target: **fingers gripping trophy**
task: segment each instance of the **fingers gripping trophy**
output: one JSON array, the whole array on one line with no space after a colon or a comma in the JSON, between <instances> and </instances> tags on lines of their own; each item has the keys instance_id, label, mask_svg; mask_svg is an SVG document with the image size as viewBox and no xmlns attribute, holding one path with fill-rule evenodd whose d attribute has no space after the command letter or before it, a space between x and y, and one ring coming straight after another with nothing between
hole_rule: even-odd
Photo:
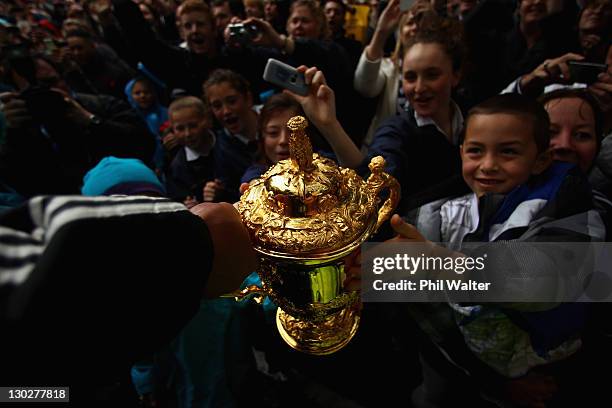
<instances>
[{"instance_id":1,"label":"fingers gripping trophy","mask_svg":"<svg viewBox=\"0 0 612 408\"><path fill-rule=\"evenodd\" d=\"M243 221L249 232L260 262L258 272L263 283L262 288L251 286L239 293L239 298L253 294L268 296L278 305L276 320L281 337L294 349L314 355L327 355L339 350L347 344L355 334L359 325L360 316L355 305L358 301L359 292L342 290L345 275L343 259L355 250L390 217L399 200L399 183L384 171L385 160L380 156L373 158L370 164L371 176L365 181L352 170L338 167L333 161L312 153L312 148L305 130L308 124L304 117L297 116L290 119L287 125L290 131L290 159L280 161L258 179L252 182L242 196L238 207ZM385 190L389 191L388 197L381 207L379 195Z\"/></svg>"}]
</instances>

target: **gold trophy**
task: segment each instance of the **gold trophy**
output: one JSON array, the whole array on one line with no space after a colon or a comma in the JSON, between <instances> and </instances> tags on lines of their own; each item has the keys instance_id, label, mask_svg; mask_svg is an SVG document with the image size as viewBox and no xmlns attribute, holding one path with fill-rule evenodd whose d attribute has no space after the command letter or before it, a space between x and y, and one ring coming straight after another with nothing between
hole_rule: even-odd
<instances>
[{"instance_id":1,"label":"gold trophy","mask_svg":"<svg viewBox=\"0 0 612 408\"><path fill-rule=\"evenodd\" d=\"M384 171L385 160L380 156L373 158L369 166L371 174L366 182L351 169L339 168L333 161L313 153L310 142L305 132L308 123L304 117L297 116L290 119L287 125L291 133L289 143L290 159L280 161L258 179L252 182L241 198L238 207L259 258L258 273L263 283L262 288L253 285L240 292L237 297L242 298L250 295L269 296L278 307L276 319L278 329L283 339L294 349L314 355L330 354L344 347L356 333L360 318L356 305L359 296L358 292L347 292L342 289L345 276L343 259L355 250L388 219L399 201L399 183ZM379 193L389 189L389 196L379 210Z\"/></svg>"}]
</instances>

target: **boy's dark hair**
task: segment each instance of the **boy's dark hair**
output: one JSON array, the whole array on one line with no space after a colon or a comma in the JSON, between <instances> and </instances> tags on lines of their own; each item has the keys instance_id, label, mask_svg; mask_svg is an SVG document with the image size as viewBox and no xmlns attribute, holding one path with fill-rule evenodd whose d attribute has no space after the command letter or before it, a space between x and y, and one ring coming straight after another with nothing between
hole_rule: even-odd
<instances>
[{"instance_id":1,"label":"boy's dark hair","mask_svg":"<svg viewBox=\"0 0 612 408\"><path fill-rule=\"evenodd\" d=\"M452 61L452 67L455 72L459 72L463 66L466 58L467 51L464 39L464 34L461 22L456 20L439 16L431 12L423 14L419 22L419 28L414 36L409 39L404 47L403 54L405 55L410 48L415 45L420 43L431 44L439 44Z\"/></svg>"},{"instance_id":2,"label":"boy's dark hair","mask_svg":"<svg viewBox=\"0 0 612 408\"><path fill-rule=\"evenodd\" d=\"M542 105L544 107L550 102L554 100L576 98L581 100L591 108L594 116L595 124L595 133L598 151L603 138L604 128L603 130L604 122L604 117L599 104L595 98L586 89L566 88L562 88L542 95L538 100ZM582 114L582 104L578 111L579 116Z\"/></svg>"},{"instance_id":3,"label":"boy's dark hair","mask_svg":"<svg viewBox=\"0 0 612 408\"><path fill-rule=\"evenodd\" d=\"M461 144L465 138L465 131L471 118L475 115L482 114L510 114L520 116L531 119L534 139L539 153L546 151L549 147L550 141L550 120L548 114L541 103L519 94L510 93L495 96L484 101L475 106L469 111L465 122L464 131L461 137Z\"/></svg>"},{"instance_id":4,"label":"boy's dark hair","mask_svg":"<svg viewBox=\"0 0 612 408\"><path fill-rule=\"evenodd\" d=\"M211 86L216 85L223 83L229 83L232 88L233 88L246 97L250 92L250 85L248 81L241 75L233 71L226 69L218 69L213 71L209 77L206 81L203 86L204 94L206 94L206 90Z\"/></svg>"}]
</instances>

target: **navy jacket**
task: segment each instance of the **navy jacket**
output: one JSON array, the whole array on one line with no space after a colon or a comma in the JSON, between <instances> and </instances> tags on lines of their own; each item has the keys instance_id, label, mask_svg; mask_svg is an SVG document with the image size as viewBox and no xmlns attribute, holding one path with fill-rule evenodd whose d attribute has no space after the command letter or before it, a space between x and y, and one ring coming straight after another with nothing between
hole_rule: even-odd
<instances>
[{"instance_id":1,"label":"navy jacket","mask_svg":"<svg viewBox=\"0 0 612 408\"><path fill-rule=\"evenodd\" d=\"M386 159L386 171L397 179L401 186L401 199L397 212L403 214L408 207L408 200L415 195L424 191L448 179L461 174L461 161L458 147L451 144L446 137L433 125L418 127L412 110L397 116L391 117L381 125L374 137L365 162L360 167L360 174L364 175L368 173L367 165L373 157L381 155Z\"/></svg>"}]
</instances>

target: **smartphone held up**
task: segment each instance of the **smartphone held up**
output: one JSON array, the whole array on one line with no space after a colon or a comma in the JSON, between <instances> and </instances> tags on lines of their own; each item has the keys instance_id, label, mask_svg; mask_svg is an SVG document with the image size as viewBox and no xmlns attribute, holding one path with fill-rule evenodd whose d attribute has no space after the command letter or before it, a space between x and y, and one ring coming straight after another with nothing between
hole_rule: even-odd
<instances>
[{"instance_id":1,"label":"smartphone held up","mask_svg":"<svg viewBox=\"0 0 612 408\"><path fill-rule=\"evenodd\" d=\"M577 83L583 83L589 85L597 82L599 74L606 72L608 68L606 64L595 63L580 61L568 61L569 72L571 81Z\"/></svg>"},{"instance_id":2,"label":"smartphone held up","mask_svg":"<svg viewBox=\"0 0 612 408\"><path fill-rule=\"evenodd\" d=\"M295 68L278 60L270 58L267 63L264 71L263 78L266 81L285 89L287 89L301 96L305 96L309 93L309 88L305 81L304 74L300 72Z\"/></svg>"}]
</instances>

